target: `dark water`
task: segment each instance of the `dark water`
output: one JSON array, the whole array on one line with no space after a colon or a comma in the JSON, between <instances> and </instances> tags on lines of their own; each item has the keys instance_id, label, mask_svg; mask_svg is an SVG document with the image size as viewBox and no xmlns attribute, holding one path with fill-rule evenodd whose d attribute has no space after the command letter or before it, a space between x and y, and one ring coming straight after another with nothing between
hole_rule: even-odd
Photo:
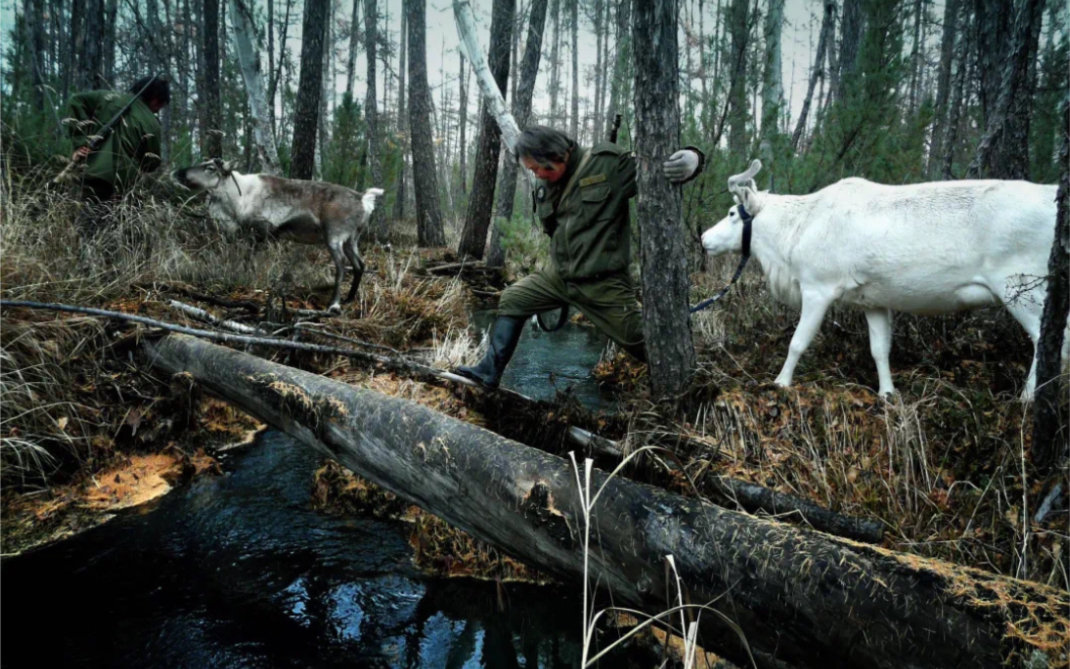
<instances>
[{"instance_id":1,"label":"dark water","mask_svg":"<svg viewBox=\"0 0 1070 669\"><path fill-rule=\"evenodd\" d=\"M498 613L494 584L424 578L413 569L405 524L364 518L335 518L310 509L311 474L321 457L278 432L266 434L258 445L229 457L223 477L203 477L159 500L154 507L133 512L73 538L0 563L3 667L445 667L577 667L581 609L576 592L507 584L508 611Z\"/></svg>"},{"instance_id":2,"label":"dark water","mask_svg":"<svg viewBox=\"0 0 1070 669\"><path fill-rule=\"evenodd\" d=\"M553 399L557 392L570 390L585 407L594 411L615 409L615 401L611 393L602 390L590 372L597 363L608 339L595 328L568 323L559 331L550 333L542 332L529 321L512 360L503 375L501 386L538 399ZM487 332L494 319L494 311L475 311L470 316L470 322L482 332ZM551 325L556 324L558 312L553 312L544 319Z\"/></svg>"}]
</instances>

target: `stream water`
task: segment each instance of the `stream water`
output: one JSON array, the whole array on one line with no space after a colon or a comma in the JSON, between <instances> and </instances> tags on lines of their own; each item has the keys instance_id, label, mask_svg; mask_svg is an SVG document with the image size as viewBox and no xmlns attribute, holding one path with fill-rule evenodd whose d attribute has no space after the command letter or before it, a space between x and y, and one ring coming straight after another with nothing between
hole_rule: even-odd
<instances>
[{"instance_id":1,"label":"stream water","mask_svg":"<svg viewBox=\"0 0 1070 669\"><path fill-rule=\"evenodd\" d=\"M224 462L225 476L203 476L152 504L124 514L91 531L1 562L3 667L443 667L578 667L581 609L577 590L506 584L507 610L498 612L496 585L468 580L426 578L412 566L406 523L326 515L311 509L311 476L322 457L279 432L269 432L254 446L231 454ZM621 666L619 658L602 666Z\"/></svg>"}]
</instances>

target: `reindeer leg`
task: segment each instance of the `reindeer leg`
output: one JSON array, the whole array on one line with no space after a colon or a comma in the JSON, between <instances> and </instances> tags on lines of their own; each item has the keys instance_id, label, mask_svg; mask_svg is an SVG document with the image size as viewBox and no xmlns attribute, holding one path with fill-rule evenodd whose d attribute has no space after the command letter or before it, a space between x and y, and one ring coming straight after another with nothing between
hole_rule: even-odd
<instances>
[{"instance_id":1,"label":"reindeer leg","mask_svg":"<svg viewBox=\"0 0 1070 669\"><path fill-rule=\"evenodd\" d=\"M336 276L332 300L328 310L333 313L341 313L340 298L342 282L345 274L345 265L343 255L342 244L332 242L327 245L336 267Z\"/></svg>"},{"instance_id":2,"label":"reindeer leg","mask_svg":"<svg viewBox=\"0 0 1070 669\"><path fill-rule=\"evenodd\" d=\"M871 352L877 367L879 382L879 394L884 397L890 397L895 391L890 371L889 358L892 339L892 318L890 309L866 309L865 314L868 326Z\"/></svg>"},{"instance_id":3,"label":"reindeer leg","mask_svg":"<svg viewBox=\"0 0 1070 669\"><path fill-rule=\"evenodd\" d=\"M354 273L353 281L349 292L345 300L346 303L352 302L356 297L364 272L364 262L360 256L356 246L356 242L353 238L349 238L343 245L343 249L353 267Z\"/></svg>"},{"instance_id":4,"label":"reindeer leg","mask_svg":"<svg viewBox=\"0 0 1070 669\"><path fill-rule=\"evenodd\" d=\"M780 373L774 382L778 385L784 387L791 387L794 370L801 356L807 349L819 329L828 308L834 300L834 296L814 291L808 292L804 290L802 294L802 310L800 320L790 344L788 356Z\"/></svg>"}]
</instances>

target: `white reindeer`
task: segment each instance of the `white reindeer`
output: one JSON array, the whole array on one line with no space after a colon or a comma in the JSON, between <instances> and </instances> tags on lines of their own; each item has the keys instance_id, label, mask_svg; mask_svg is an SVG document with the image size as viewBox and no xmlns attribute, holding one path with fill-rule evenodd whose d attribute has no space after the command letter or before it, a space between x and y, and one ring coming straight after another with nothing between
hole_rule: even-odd
<instances>
[{"instance_id":1,"label":"white reindeer","mask_svg":"<svg viewBox=\"0 0 1070 669\"><path fill-rule=\"evenodd\" d=\"M206 190L209 195L209 214L229 231L234 233L240 228L250 228L263 238L282 239L305 244L319 244L327 247L336 266L336 277L330 311L337 313L341 311L340 300L341 286L345 271L344 256L348 258L354 269L354 279L345 301L350 302L355 298L365 268L358 250L358 241L375 206L375 200L385 192L380 188L371 188L361 194L342 186L323 182L287 179L263 174L246 175L233 170L231 163L213 159L203 163L172 172L172 178L181 185L192 190Z\"/></svg>"},{"instance_id":2,"label":"white reindeer","mask_svg":"<svg viewBox=\"0 0 1070 669\"><path fill-rule=\"evenodd\" d=\"M888 396L895 391L889 366L893 310L928 315L1003 304L1037 344L1046 289L1047 263L1053 241L1056 217L1056 187L1019 181L976 180L888 187L859 178L847 178L807 196L775 195L757 190L754 179L762 164L755 159L748 170L727 180L736 202L726 217L702 235L703 248L712 255L741 251L743 226L739 204L753 217L751 246L775 298L802 311L785 363L775 383L790 387L797 362L817 333L829 305L838 300L862 308L868 321L871 352L877 366L880 395ZM1036 355L1021 398L1031 400L1036 382ZM1065 362L1070 344L1069 337L1061 351Z\"/></svg>"}]
</instances>

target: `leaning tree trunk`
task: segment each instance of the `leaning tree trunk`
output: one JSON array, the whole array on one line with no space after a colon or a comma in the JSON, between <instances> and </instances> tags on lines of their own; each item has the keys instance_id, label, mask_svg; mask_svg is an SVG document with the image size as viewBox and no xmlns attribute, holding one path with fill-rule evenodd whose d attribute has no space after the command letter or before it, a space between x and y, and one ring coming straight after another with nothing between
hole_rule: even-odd
<instances>
[{"instance_id":1,"label":"leaning tree trunk","mask_svg":"<svg viewBox=\"0 0 1070 669\"><path fill-rule=\"evenodd\" d=\"M459 255L477 259L483 258L493 210L494 191L497 177L500 148L500 130L490 109L484 109L473 183L464 226L458 250ZM515 0L494 0L492 14L489 56L489 67L499 92L504 95L507 85L511 33L513 28L515 9ZM469 59L475 64L477 56L469 50Z\"/></svg>"},{"instance_id":2,"label":"leaning tree trunk","mask_svg":"<svg viewBox=\"0 0 1070 669\"><path fill-rule=\"evenodd\" d=\"M662 164L679 145L680 134L678 109L677 44L678 7L674 0L635 0L633 7L633 36L635 67L635 147L637 166L637 212L641 228L641 257L644 331L652 386L655 396L679 393L690 378L696 363L689 315L688 236L684 231L680 188L669 183L662 171Z\"/></svg>"},{"instance_id":3,"label":"leaning tree trunk","mask_svg":"<svg viewBox=\"0 0 1070 669\"><path fill-rule=\"evenodd\" d=\"M547 6L547 0L532 0L527 39L522 60L518 67L519 81L513 101L512 111L516 124L522 128L527 126L532 106L533 95L540 61ZM501 240L501 225L512 219L517 183L518 165L509 149L504 161L498 192L498 201L496 223L493 228L487 263L488 267L503 267L505 258Z\"/></svg>"},{"instance_id":4,"label":"leaning tree trunk","mask_svg":"<svg viewBox=\"0 0 1070 669\"><path fill-rule=\"evenodd\" d=\"M218 0L203 0L203 34L205 109L203 117L202 138L204 155L209 158L223 158L222 106L220 88L220 72L219 27L220 5Z\"/></svg>"},{"instance_id":5,"label":"leaning tree trunk","mask_svg":"<svg viewBox=\"0 0 1070 669\"><path fill-rule=\"evenodd\" d=\"M986 130L967 172L967 178L1028 179L1029 165L1029 118L1032 112L1033 87L1030 80L1030 69L1037 50L1038 24L1042 19L1045 0L1023 0L1016 11L1013 32L1013 41L1007 54L1002 76L1000 93L994 108L988 116Z\"/></svg>"},{"instance_id":6,"label":"leaning tree trunk","mask_svg":"<svg viewBox=\"0 0 1070 669\"><path fill-rule=\"evenodd\" d=\"M383 182L382 156L379 127L379 119L376 86L377 30L378 13L376 0L365 0L365 46L367 62L365 112L367 143L367 155L371 176L371 186L382 188ZM369 226L376 239L381 242L388 242L389 230L384 209L377 206L370 217Z\"/></svg>"},{"instance_id":7,"label":"leaning tree trunk","mask_svg":"<svg viewBox=\"0 0 1070 669\"><path fill-rule=\"evenodd\" d=\"M1070 194L1070 174L1068 166L1070 159L1070 97L1063 103L1062 130L1063 140L1059 156L1061 175L1057 201L1057 218L1055 224L1055 236L1049 260L1047 283L1048 289L1041 321L1041 333L1037 349L1035 416L1032 453L1035 464L1045 469L1067 453L1067 445L1070 441L1067 403L1061 377L1062 367L1061 354L1070 305L1070 210L1067 205Z\"/></svg>"},{"instance_id":8,"label":"leaning tree trunk","mask_svg":"<svg viewBox=\"0 0 1070 669\"><path fill-rule=\"evenodd\" d=\"M1049 648L1053 665L1063 651L1070 597L1065 591L805 530L754 517L593 470L590 474L591 494L601 491L587 515L576 483L582 478L564 459L506 439L413 402L383 395L182 335L173 335L143 342L150 363L170 374L187 374L206 389L412 503L545 572L573 584L585 579L584 540L590 541L586 579L611 595L597 605L635 606L656 615L676 603L668 594L683 585L692 604L712 602L732 623L709 613L701 616L700 643L743 666L774 667L916 668L1003 667L1045 657L1028 644ZM664 558L672 555L680 581L670 580ZM732 625L747 639L745 649Z\"/></svg>"},{"instance_id":9,"label":"leaning tree trunk","mask_svg":"<svg viewBox=\"0 0 1070 669\"><path fill-rule=\"evenodd\" d=\"M250 109L252 127L258 157L262 171L270 174L278 174L278 156L274 138L271 133L271 116L273 112L269 106L265 93L260 67L260 58L255 45L256 33L256 25L251 11L244 0L230 0L234 34Z\"/></svg>"},{"instance_id":10,"label":"leaning tree trunk","mask_svg":"<svg viewBox=\"0 0 1070 669\"><path fill-rule=\"evenodd\" d=\"M434 159L434 147L431 129L431 107L427 76L425 37L426 25L426 0L405 0L406 20L408 29L409 121L411 136L414 190L416 205L418 244L423 247L441 247L446 243L438 195L437 175Z\"/></svg>"},{"instance_id":11,"label":"leaning tree trunk","mask_svg":"<svg viewBox=\"0 0 1070 669\"><path fill-rule=\"evenodd\" d=\"M328 9L331 0L305 0L305 11L303 24L300 75L294 115L293 134L289 177L299 179L311 179L314 172L319 104L322 91L322 77L324 42Z\"/></svg>"},{"instance_id":12,"label":"leaning tree trunk","mask_svg":"<svg viewBox=\"0 0 1070 669\"><path fill-rule=\"evenodd\" d=\"M807 92L799 118L792 136L791 149L793 153L797 151L800 140L805 129L811 105L815 87L818 80L824 78L825 51L833 36L834 19L836 8L835 0L825 0L824 7L824 16L818 42L814 68L809 81Z\"/></svg>"}]
</instances>

